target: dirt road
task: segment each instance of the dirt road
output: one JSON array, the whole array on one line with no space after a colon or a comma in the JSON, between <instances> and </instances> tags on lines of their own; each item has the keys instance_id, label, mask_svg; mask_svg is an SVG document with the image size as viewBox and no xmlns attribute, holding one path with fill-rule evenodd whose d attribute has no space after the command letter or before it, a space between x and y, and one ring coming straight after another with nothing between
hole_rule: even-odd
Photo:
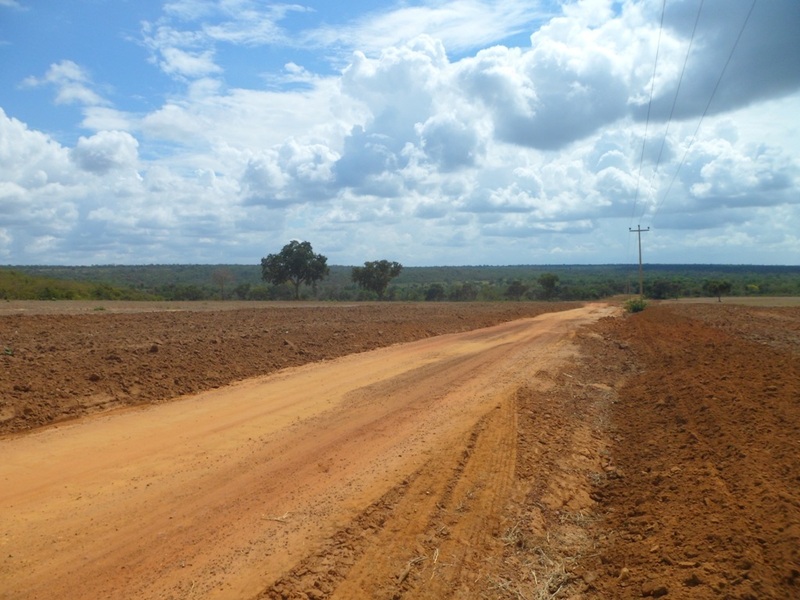
<instances>
[{"instance_id":1,"label":"dirt road","mask_svg":"<svg viewBox=\"0 0 800 600\"><path fill-rule=\"evenodd\" d=\"M400 302L367 303L176 302L83 302L13 301L0 304L0 435L25 431L114 408L162 402L284 369L405 342L486 327L505 322L578 307L579 303L504 302L500 303Z\"/></svg>"},{"instance_id":2,"label":"dirt road","mask_svg":"<svg viewBox=\"0 0 800 600\"><path fill-rule=\"evenodd\" d=\"M468 556L477 539L499 535L501 508L513 493L518 429L516 399L521 390L542 390L574 350L568 341L578 326L612 313L613 308L590 306L463 333L440 336L286 370L166 404L96 416L22 436L0 439L0 598L107 598L392 597L398 590L418 585L417 597L441 597L440 591L469 584L463 569L479 569L479 557ZM431 533L432 516L441 511L443 526ZM564 502L579 506L581 499L573 493Z\"/></svg>"}]
</instances>

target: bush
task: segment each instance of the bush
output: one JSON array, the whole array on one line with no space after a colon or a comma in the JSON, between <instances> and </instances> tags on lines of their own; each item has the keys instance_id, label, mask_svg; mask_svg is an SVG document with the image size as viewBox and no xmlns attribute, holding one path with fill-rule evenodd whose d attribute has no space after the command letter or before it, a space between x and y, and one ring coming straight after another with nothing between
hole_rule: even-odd
<instances>
[{"instance_id":1,"label":"bush","mask_svg":"<svg viewBox=\"0 0 800 600\"><path fill-rule=\"evenodd\" d=\"M642 298L633 298L625 302L624 306L626 311L630 313L635 313L643 311L647 307L647 302Z\"/></svg>"}]
</instances>

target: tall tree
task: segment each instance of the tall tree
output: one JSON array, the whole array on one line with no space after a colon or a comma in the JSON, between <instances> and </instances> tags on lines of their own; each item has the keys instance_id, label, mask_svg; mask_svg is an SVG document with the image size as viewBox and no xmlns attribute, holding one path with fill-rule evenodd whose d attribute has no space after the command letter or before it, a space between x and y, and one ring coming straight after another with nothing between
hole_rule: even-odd
<instances>
[{"instance_id":1,"label":"tall tree","mask_svg":"<svg viewBox=\"0 0 800 600\"><path fill-rule=\"evenodd\" d=\"M262 272L262 279L275 285L281 285L288 282L294 286L296 300L299 299L299 289L302 284L312 285L328 275L327 257L320 254L315 254L310 243L305 241L292 240L289 244L285 245L279 254L270 254L261 260Z\"/></svg>"},{"instance_id":2,"label":"tall tree","mask_svg":"<svg viewBox=\"0 0 800 600\"><path fill-rule=\"evenodd\" d=\"M725 280L714 280L706 282L705 287L709 293L718 298L718 302L721 302L721 296L724 294L730 294L732 287L732 282Z\"/></svg>"},{"instance_id":3,"label":"tall tree","mask_svg":"<svg viewBox=\"0 0 800 600\"><path fill-rule=\"evenodd\" d=\"M356 283L361 287L367 290L375 292L378 296L379 300L383 299L387 288L390 281L399 275L403 268L401 264L397 262L384 260L372 261L365 262L363 267L353 267L351 276L352 281Z\"/></svg>"},{"instance_id":4,"label":"tall tree","mask_svg":"<svg viewBox=\"0 0 800 600\"><path fill-rule=\"evenodd\" d=\"M549 300L554 296L556 286L559 282L559 277L552 273L545 273L540 275L537 281L542 288L544 298Z\"/></svg>"},{"instance_id":5,"label":"tall tree","mask_svg":"<svg viewBox=\"0 0 800 600\"><path fill-rule=\"evenodd\" d=\"M226 284L231 283L235 280L235 277L231 271L226 268L220 268L214 270L211 275L212 282L220 288L220 300L225 300L225 288Z\"/></svg>"}]
</instances>

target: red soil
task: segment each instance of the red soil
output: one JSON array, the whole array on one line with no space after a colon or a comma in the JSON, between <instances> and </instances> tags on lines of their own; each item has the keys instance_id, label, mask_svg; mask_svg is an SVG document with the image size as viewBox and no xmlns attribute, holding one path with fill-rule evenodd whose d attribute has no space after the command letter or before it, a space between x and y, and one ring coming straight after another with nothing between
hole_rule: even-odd
<instances>
[{"instance_id":1,"label":"red soil","mask_svg":"<svg viewBox=\"0 0 800 600\"><path fill-rule=\"evenodd\" d=\"M345 522L319 522L313 535L287 515L277 513L261 524L289 536L311 535L301 554L268 559L282 568L262 573L261 598L681 598L782 599L800 597L800 308L663 303L638 314L603 318L562 337L522 345L502 344L479 362L425 367L365 389L401 401L406 384L421 411L427 385L433 401L462 382L479 398L482 380L491 406L476 421L442 431L443 442L413 450L413 468L364 506L353 499ZM102 311L73 304L78 314L57 314L66 304L7 306L0 316L0 432L14 434L0 440L7 453L31 435L24 431L116 407L165 401L288 367L449 332L464 331L567 307L524 303L259 307L209 305L178 311L110 304ZM241 597L203 581L174 579L173 597ZM335 487L341 451L328 457L318 446L316 493L324 493L326 476ZM30 597L13 591L14 551L0 553L0 598ZM511 348L499 374L518 364L512 395L501 392L500 377L485 377L491 364ZM119 597L155 597L140 583L120 592ZM402 430L404 420L381 425L381 436ZM347 423L364 415L357 403L348 405ZM221 527L243 527L242 523L214 515ZM11 527L0 514L0 545ZM465 349L495 333L457 342ZM379 435L366 429L357 435Z\"/></svg>"}]
</instances>

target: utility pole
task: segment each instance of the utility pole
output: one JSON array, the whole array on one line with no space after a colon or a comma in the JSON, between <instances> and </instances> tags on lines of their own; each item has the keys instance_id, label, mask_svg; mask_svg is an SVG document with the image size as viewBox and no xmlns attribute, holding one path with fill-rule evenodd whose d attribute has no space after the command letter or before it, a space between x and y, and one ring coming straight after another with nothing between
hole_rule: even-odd
<instances>
[{"instance_id":1,"label":"utility pole","mask_svg":"<svg viewBox=\"0 0 800 600\"><path fill-rule=\"evenodd\" d=\"M629 232L636 232L638 235L638 244L639 266L639 287L640 297L643 297L643 280L642 259L641 236L641 232L648 232L651 228L642 229L639 224L636 229L629 228Z\"/></svg>"}]
</instances>

